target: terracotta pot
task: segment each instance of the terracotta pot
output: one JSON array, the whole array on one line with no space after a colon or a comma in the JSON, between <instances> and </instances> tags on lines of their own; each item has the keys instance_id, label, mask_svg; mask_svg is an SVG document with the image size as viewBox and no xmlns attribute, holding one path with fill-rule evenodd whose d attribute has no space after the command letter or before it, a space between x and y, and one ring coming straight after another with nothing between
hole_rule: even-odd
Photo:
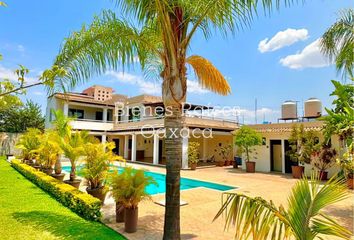
<instances>
[{"instance_id":1,"label":"terracotta pot","mask_svg":"<svg viewBox=\"0 0 354 240\"><path fill-rule=\"evenodd\" d=\"M63 180L65 176L65 174L64 173L58 174L55 173L50 175L54 178L55 178L60 181L64 181Z\"/></svg>"},{"instance_id":2,"label":"terracotta pot","mask_svg":"<svg viewBox=\"0 0 354 240\"><path fill-rule=\"evenodd\" d=\"M247 162L246 163L246 172L251 173L255 173L255 168L256 162L249 161Z\"/></svg>"},{"instance_id":3,"label":"terracotta pot","mask_svg":"<svg viewBox=\"0 0 354 240\"><path fill-rule=\"evenodd\" d=\"M197 166L197 163L191 163L190 166L191 170L196 170Z\"/></svg>"},{"instance_id":4,"label":"terracotta pot","mask_svg":"<svg viewBox=\"0 0 354 240\"><path fill-rule=\"evenodd\" d=\"M230 164L230 162L231 161L227 160L224 162L224 166L229 166Z\"/></svg>"},{"instance_id":5,"label":"terracotta pot","mask_svg":"<svg viewBox=\"0 0 354 240\"><path fill-rule=\"evenodd\" d=\"M347 185L349 189L353 189L353 187L354 179L352 178L348 178L347 181Z\"/></svg>"},{"instance_id":6,"label":"terracotta pot","mask_svg":"<svg viewBox=\"0 0 354 240\"><path fill-rule=\"evenodd\" d=\"M79 188L81 181L80 179L76 179L73 181L69 180L65 180L64 183L68 184L78 189L79 189Z\"/></svg>"},{"instance_id":7,"label":"terracotta pot","mask_svg":"<svg viewBox=\"0 0 354 240\"><path fill-rule=\"evenodd\" d=\"M116 222L119 223L124 222L125 220L125 210L124 206L120 203L117 203L116 201Z\"/></svg>"},{"instance_id":8,"label":"terracotta pot","mask_svg":"<svg viewBox=\"0 0 354 240\"><path fill-rule=\"evenodd\" d=\"M103 206L105 199L107 191L106 193L105 188L106 187L103 187L91 189L88 186L86 189L87 193L93 196L94 197L99 198L97 199L101 200Z\"/></svg>"},{"instance_id":9,"label":"terracotta pot","mask_svg":"<svg viewBox=\"0 0 354 240\"><path fill-rule=\"evenodd\" d=\"M293 178L299 179L303 176L304 172L304 167L302 166L292 166L292 174Z\"/></svg>"},{"instance_id":10,"label":"terracotta pot","mask_svg":"<svg viewBox=\"0 0 354 240\"><path fill-rule=\"evenodd\" d=\"M34 165L33 167L37 170L41 170L41 166L39 165Z\"/></svg>"},{"instance_id":11,"label":"terracotta pot","mask_svg":"<svg viewBox=\"0 0 354 240\"><path fill-rule=\"evenodd\" d=\"M137 231L138 215L138 208L125 208L125 232L129 233L133 233Z\"/></svg>"},{"instance_id":12,"label":"terracotta pot","mask_svg":"<svg viewBox=\"0 0 354 240\"><path fill-rule=\"evenodd\" d=\"M221 167L225 166L224 165L224 161L217 161L216 164L216 166Z\"/></svg>"},{"instance_id":13,"label":"terracotta pot","mask_svg":"<svg viewBox=\"0 0 354 240\"><path fill-rule=\"evenodd\" d=\"M51 175L53 172L53 168L43 168L43 172L47 174L47 175Z\"/></svg>"},{"instance_id":14,"label":"terracotta pot","mask_svg":"<svg viewBox=\"0 0 354 240\"><path fill-rule=\"evenodd\" d=\"M326 181L328 178L327 179L328 173L329 172L323 171L319 171L319 179L322 181Z\"/></svg>"}]
</instances>

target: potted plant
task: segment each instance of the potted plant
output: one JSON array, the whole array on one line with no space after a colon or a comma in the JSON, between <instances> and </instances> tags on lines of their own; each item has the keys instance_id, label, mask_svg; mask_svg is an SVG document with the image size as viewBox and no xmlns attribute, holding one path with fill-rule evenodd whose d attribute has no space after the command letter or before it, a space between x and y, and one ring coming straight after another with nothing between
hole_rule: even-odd
<instances>
[{"instance_id":1,"label":"potted plant","mask_svg":"<svg viewBox=\"0 0 354 240\"><path fill-rule=\"evenodd\" d=\"M87 193L101 200L102 204L104 204L105 197L108 190L108 188L106 185L107 176L110 168L110 164L115 160L120 160L121 158L115 155L112 151L115 147L115 144L112 142L104 144L98 143L86 143L84 150L84 156L85 156L83 160L84 164L81 170L83 177L88 181L88 186L86 189Z\"/></svg>"},{"instance_id":2,"label":"potted plant","mask_svg":"<svg viewBox=\"0 0 354 240\"><path fill-rule=\"evenodd\" d=\"M311 164L318 169L320 178L322 180L327 180L327 177L328 173L326 170L333 166L335 164L336 150L332 148L329 144L323 144L320 149L314 151L311 155Z\"/></svg>"},{"instance_id":3,"label":"potted plant","mask_svg":"<svg viewBox=\"0 0 354 240\"><path fill-rule=\"evenodd\" d=\"M70 175L69 180L65 180L64 182L73 186L77 188L79 188L81 181L82 180L77 178L76 173L77 163L80 158L80 157L84 157L84 151L88 142L90 141L90 137L88 132L86 131L77 131L63 137L60 144L62 150L63 150L64 155L69 159L71 166Z\"/></svg>"},{"instance_id":4,"label":"potted plant","mask_svg":"<svg viewBox=\"0 0 354 240\"><path fill-rule=\"evenodd\" d=\"M252 147L259 145L261 145L262 141L261 135L259 134L253 129L247 126L243 126L236 132L235 137L235 143L240 149L240 151L246 154L246 172L253 173L255 172L255 168L256 162L252 161L250 161L250 154L251 154L256 150Z\"/></svg>"},{"instance_id":5,"label":"potted plant","mask_svg":"<svg viewBox=\"0 0 354 240\"><path fill-rule=\"evenodd\" d=\"M233 145L229 144L223 147L221 147L220 151L223 159L225 163L225 166L229 166L231 163L230 159L230 155L232 151L232 146Z\"/></svg>"},{"instance_id":6,"label":"potted plant","mask_svg":"<svg viewBox=\"0 0 354 240\"><path fill-rule=\"evenodd\" d=\"M112 179L111 183L112 189L111 188L112 195L116 202L118 209L122 209L123 205L124 209L125 232L131 233L136 232L137 228L138 218L138 203L145 199L150 199L150 196L146 190L146 187L151 184L157 184L151 176L146 176L143 170L139 170L127 167L119 174L115 174Z\"/></svg>"},{"instance_id":7,"label":"potted plant","mask_svg":"<svg viewBox=\"0 0 354 240\"><path fill-rule=\"evenodd\" d=\"M16 148L21 150L21 154L22 162L24 162L32 165L33 164L37 154L35 150L37 150L39 147L41 143L40 141L42 133L39 129L33 128L28 128L26 132L19 138L19 140L16 145Z\"/></svg>"},{"instance_id":8,"label":"potted plant","mask_svg":"<svg viewBox=\"0 0 354 240\"><path fill-rule=\"evenodd\" d=\"M317 142L316 144L316 137L314 131L305 131L303 124L299 125L300 126L294 125L292 128L291 134L288 140L289 142L290 149L287 153L293 163L292 168L292 174L293 178L297 178L297 179L301 178L304 173L304 163L311 163L311 155L314 150L319 147Z\"/></svg>"},{"instance_id":9,"label":"potted plant","mask_svg":"<svg viewBox=\"0 0 354 240\"><path fill-rule=\"evenodd\" d=\"M58 158L61 152L61 149L57 141L58 137L56 132L51 130L50 130L46 132L41 136L41 143L38 149L33 151L38 154L38 158L41 164L42 170L44 172L49 175L51 175L53 171L53 167L58 160Z\"/></svg>"},{"instance_id":10,"label":"potted plant","mask_svg":"<svg viewBox=\"0 0 354 240\"><path fill-rule=\"evenodd\" d=\"M195 170L199 161L199 149L198 151L200 144L197 142L190 142L188 148L188 163L191 169L191 170Z\"/></svg>"},{"instance_id":11,"label":"potted plant","mask_svg":"<svg viewBox=\"0 0 354 240\"><path fill-rule=\"evenodd\" d=\"M347 151L343 154L341 158L337 159L337 163L340 165L347 180L347 185L349 189L353 189L353 185L354 181L353 179L354 173L354 145L352 142L347 149Z\"/></svg>"}]
</instances>

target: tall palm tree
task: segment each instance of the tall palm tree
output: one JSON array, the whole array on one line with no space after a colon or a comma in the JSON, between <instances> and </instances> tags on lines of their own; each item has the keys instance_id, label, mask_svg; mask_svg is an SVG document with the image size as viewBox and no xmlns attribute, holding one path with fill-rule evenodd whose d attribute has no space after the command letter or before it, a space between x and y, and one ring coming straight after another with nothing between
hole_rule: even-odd
<instances>
[{"instance_id":1,"label":"tall palm tree","mask_svg":"<svg viewBox=\"0 0 354 240\"><path fill-rule=\"evenodd\" d=\"M354 53L354 9L346 9L341 11L339 19L331 26L328 29L323 35L321 41L321 48L324 54L325 54L335 61L337 70L339 71L343 71L344 75L348 74L349 78L353 78L354 56L353 51Z\"/></svg>"},{"instance_id":2,"label":"tall palm tree","mask_svg":"<svg viewBox=\"0 0 354 240\"><path fill-rule=\"evenodd\" d=\"M258 5L263 6L266 10L270 10L274 3L278 7L281 0L212 0L116 0L117 6L127 18L119 18L111 11L104 11L101 16L94 19L93 23L70 35L65 41L55 61L54 65L66 70L67 75L59 81L54 90L65 90L89 79L94 74L101 74L111 69L115 70L134 65L137 56L142 69L149 74L153 68L159 70L158 74L162 79L162 96L164 104L170 114L165 116L166 137L165 141L166 161L166 200L164 234L164 238L169 240L180 239L180 174L182 154L182 139L174 137L174 133L179 133L183 127L182 103L186 101L187 83L186 71L188 64L192 67L201 86L221 95L227 95L231 91L229 85L222 74L206 59L200 56L188 56L191 41L198 31L202 33L205 38L209 38L214 30L219 31L224 35L235 32L238 28L249 24ZM129 23L128 18L134 18L136 25ZM287 4L294 0L283 0Z\"/></svg>"},{"instance_id":3,"label":"tall palm tree","mask_svg":"<svg viewBox=\"0 0 354 240\"><path fill-rule=\"evenodd\" d=\"M248 239L260 240L267 239L277 240L290 239L302 240L323 239L321 236L326 235L336 236L345 239L350 239L352 233L344 227L338 224L335 220L323 213L322 209L330 205L340 201L348 197L348 193L343 179L338 178L334 176L322 186L315 173L310 180L305 177L297 182L293 188L288 199L288 207L287 211L283 206L276 207L272 201L268 202L261 198L253 198L243 195L235 193L228 193L225 201L214 220L223 215L224 212L226 222L225 229L229 228L231 225L235 226L235 239L243 240Z\"/></svg>"}]
</instances>

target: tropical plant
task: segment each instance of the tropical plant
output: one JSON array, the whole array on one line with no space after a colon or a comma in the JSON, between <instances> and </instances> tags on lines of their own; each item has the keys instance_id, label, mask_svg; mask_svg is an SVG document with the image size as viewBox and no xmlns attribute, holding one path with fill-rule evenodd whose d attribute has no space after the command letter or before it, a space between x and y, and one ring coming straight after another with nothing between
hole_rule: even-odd
<instances>
[{"instance_id":1,"label":"tropical plant","mask_svg":"<svg viewBox=\"0 0 354 240\"><path fill-rule=\"evenodd\" d=\"M199 148L200 144L197 142L190 142L188 146L188 163L191 164L197 164L199 161Z\"/></svg>"},{"instance_id":2,"label":"tropical plant","mask_svg":"<svg viewBox=\"0 0 354 240\"><path fill-rule=\"evenodd\" d=\"M222 155L222 158L226 161L230 159L230 155L232 151L232 146L233 145L229 144L227 145L223 147L222 146L220 151Z\"/></svg>"},{"instance_id":3,"label":"tropical plant","mask_svg":"<svg viewBox=\"0 0 354 240\"><path fill-rule=\"evenodd\" d=\"M206 59L200 56L187 56L191 41L197 32L201 32L205 38L210 38L212 30L218 30L226 35L244 25L248 25L257 7L262 6L267 10L279 5L280 0L275 0L276 4L270 0L258 2L257 0L240 1L232 0L218 0L214 1L202 0L197 2L191 0L163 1L159 0L155 1L145 0L138 1L116 0L118 6L127 17L126 19L119 19L112 11L104 11L101 17L96 17L93 23L74 33L66 39L54 64L65 70L66 74L52 90L66 90L83 81L89 80L94 73L101 74L109 70L133 65L137 57L146 77L156 76L162 79L162 96L165 108L171 113L165 116L166 138L165 146L166 152L172 153L166 156L166 200L164 234L164 239L180 239L180 210L179 206L180 198L180 174L182 154L180 150L182 146L182 138L175 138L175 133L179 134L183 127L182 120L182 104L186 101L187 85L187 64L192 67L201 85L214 92L224 95L230 94L230 87L222 74ZM135 17L136 26L127 21L131 17ZM288 4L292 0L283 0Z\"/></svg>"},{"instance_id":4,"label":"tropical plant","mask_svg":"<svg viewBox=\"0 0 354 240\"><path fill-rule=\"evenodd\" d=\"M80 157L84 156L85 150L90 139L89 133L86 131L76 131L72 133L63 138L61 138L60 145L61 148L65 156L69 159L71 166L70 177L70 181L75 181L76 179L76 166L78 161ZM60 135L60 130L59 133Z\"/></svg>"},{"instance_id":5,"label":"tropical plant","mask_svg":"<svg viewBox=\"0 0 354 240\"><path fill-rule=\"evenodd\" d=\"M112 162L118 160L123 161L122 158L114 154L112 150L115 148L115 143L111 142L105 144L99 143L92 143L88 142L90 143L85 144L83 151L84 158L83 159L84 164L81 170L83 177L88 181L88 185L89 189L96 189L104 187L106 182L109 169Z\"/></svg>"},{"instance_id":6,"label":"tropical plant","mask_svg":"<svg viewBox=\"0 0 354 240\"><path fill-rule=\"evenodd\" d=\"M39 129L32 128L28 128L26 132L20 136L19 140L16 145L16 149L17 148L22 150L21 158L22 156L23 161L36 159L36 157L37 153L35 152L40 146L41 145L42 133Z\"/></svg>"},{"instance_id":7,"label":"tropical plant","mask_svg":"<svg viewBox=\"0 0 354 240\"><path fill-rule=\"evenodd\" d=\"M323 35L321 39L321 48L322 52L329 56L331 60L335 60L337 71L343 71L344 75L348 73L350 78L353 78L354 60L354 30L354 11L352 8L341 10L339 18Z\"/></svg>"},{"instance_id":8,"label":"tropical plant","mask_svg":"<svg viewBox=\"0 0 354 240\"><path fill-rule=\"evenodd\" d=\"M70 136L71 134L72 128L70 124L71 121L75 120L75 118L73 118L66 116L65 115L62 110L56 110L52 109L51 111L52 115L53 113L54 119L52 122L53 125L55 130L57 131L59 136L63 138L66 138Z\"/></svg>"},{"instance_id":9,"label":"tropical plant","mask_svg":"<svg viewBox=\"0 0 354 240\"><path fill-rule=\"evenodd\" d=\"M240 148L242 152L246 154L246 161L249 162L250 160L250 156L254 151L254 146L261 145L262 141L262 136L253 129L247 126L242 126L236 133L234 137L235 139L235 145L239 147Z\"/></svg>"},{"instance_id":10,"label":"tropical plant","mask_svg":"<svg viewBox=\"0 0 354 240\"><path fill-rule=\"evenodd\" d=\"M40 136L40 144L39 148L33 151L37 154L37 158L36 160L42 165L44 169L52 169L53 167L57 161L62 151L58 142L59 137L56 131L50 130L49 130Z\"/></svg>"},{"instance_id":11,"label":"tropical plant","mask_svg":"<svg viewBox=\"0 0 354 240\"><path fill-rule=\"evenodd\" d=\"M141 201L146 199L150 199L150 196L146 189L147 186L153 184L157 184L154 179L150 176L146 176L144 170L138 169L134 169L130 167L126 167L121 173L115 172L112 175L111 182L112 192L111 190L112 195L116 202L120 203L126 208L136 209Z\"/></svg>"},{"instance_id":12,"label":"tropical plant","mask_svg":"<svg viewBox=\"0 0 354 240\"><path fill-rule=\"evenodd\" d=\"M343 169L345 176L348 179L353 179L354 173L354 145L352 142L351 144L347 149L347 150L341 157L337 159L337 163L341 166L341 169Z\"/></svg>"},{"instance_id":13,"label":"tropical plant","mask_svg":"<svg viewBox=\"0 0 354 240\"><path fill-rule=\"evenodd\" d=\"M304 125L302 124L298 125L294 124L292 128L291 134L288 140L289 142L290 150L286 153L290 158L293 162L300 163L300 164L309 163L311 162L311 154L319 147L318 142L319 144L318 139L316 136L315 132L311 130L307 131L304 129Z\"/></svg>"},{"instance_id":14,"label":"tropical plant","mask_svg":"<svg viewBox=\"0 0 354 240\"><path fill-rule=\"evenodd\" d=\"M332 148L331 147L329 144L322 144L322 145L319 149L314 151L311 155L311 164L315 167L320 171L325 171L331 167L335 164L335 158L337 154L336 150Z\"/></svg>"},{"instance_id":15,"label":"tropical plant","mask_svg":"<svg viewBox=\"0 0 354 240\"><path fill-rule=\"evenodd\" d=\"M286 209L281 205L277 208L272 201L267 201L259 197L254 198L244 195L236 193L224 193L223 205L215 217L214 220L225 214L225 229L228 229L231 225L235 226L235 239L252 239L256 240L271 239L275 240L292 239L302 240L323 239L324 235L336 236L345 239L350 239L351 232L339 224L332 218L324 213L323 209L348 197L344 179L333 177L323 185L321 185L317 175L313 173L310 180L305 177L298 181L292 189L288 201L288 208Z\"/></svg>"}]
</instances>

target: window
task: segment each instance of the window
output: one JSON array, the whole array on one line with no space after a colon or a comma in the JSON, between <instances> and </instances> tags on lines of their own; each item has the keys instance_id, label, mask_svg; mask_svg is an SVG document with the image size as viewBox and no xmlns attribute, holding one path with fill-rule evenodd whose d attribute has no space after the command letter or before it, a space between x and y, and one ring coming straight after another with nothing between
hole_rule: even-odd
<instances>
[{"instance_id":1,"label":"window","mask_svg":"<svg viewBox=\"0 0 354 240\"><path fill-rule=\"evenodd\" d=\"M103 120L103 112L97 111L96 114L96 120Z\"/></svg>"},{"instance_id":2,"label":"window","mask_svg":"<svg viewBox=\"0 0 354 240\"><path fill-rule=\"evenodd\" d=\"M70 116L68 117L74 117L78 119L84 119L84 110L74 109L69 109L68 115Z\"/></svg>"},{"instance_id":3,"label":"window","mask_svg":"<svg viewBox=\"0 0 354 240\"><path fill-rule=\"evenodd\" d=\"M130 108L129 111L129 121L131 121L135 122L140 120L140 111L139 107L132 107L134 108Z\"/></svg>"}]
</instances>

